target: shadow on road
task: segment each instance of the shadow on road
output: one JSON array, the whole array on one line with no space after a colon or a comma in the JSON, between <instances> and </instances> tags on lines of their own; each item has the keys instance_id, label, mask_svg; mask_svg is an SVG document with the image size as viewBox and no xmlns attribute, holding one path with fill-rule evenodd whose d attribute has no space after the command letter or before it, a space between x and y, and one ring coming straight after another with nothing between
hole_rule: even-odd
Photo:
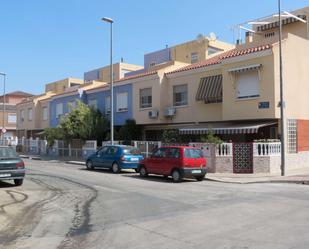
<instances>
[{"instance_id":1,"label":"shadow on road","mask_svg":"<svg viewBox=\"0 0 309 249\"><path fill-rule=\"evenodd\" d=\"M89 170L85 168L79 168L79 170L93 172L105 173L110 174L114 174L111 169L97 169ZM119 173L117 173L121 175L126 174L136 174L136 172L132 171L123 170ZM115 175L117 175L116 173Z\"/></svg>"},{"instance_id":2,"label":"shadow on road","mask_svg":"<svg viewBox=\"0 0 309 249\"><path fill-rule=\"evenodd\" d=\"M0 188L1 188L15 187L15 184L13 182L11 183L5 181L1 181L0 179Z\"/></svg>"},{"instance_id":3,"label":"shadow on road","mask_svg":"<svg viewBox=\"0 0 309 249\"><path fill-rule=\"evenodd\" d=\"M136 174L126 175L122 175L122 176L136 179L146 181L151 181L165 183L172 184L170 183L175 184L170 177L166 178L161 176L153 175L147 176L149 177L144 177L144 178L140 176L135 173ZM186 179L188 178L184 179L183 180L181 183L186 183L195 182L195 180L193 179Z\"/></svg>"}]
</instances>

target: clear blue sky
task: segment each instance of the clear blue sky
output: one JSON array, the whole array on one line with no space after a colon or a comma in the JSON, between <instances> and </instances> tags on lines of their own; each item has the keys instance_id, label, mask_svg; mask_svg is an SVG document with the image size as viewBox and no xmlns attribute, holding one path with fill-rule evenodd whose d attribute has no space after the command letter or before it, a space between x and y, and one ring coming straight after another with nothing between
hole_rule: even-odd
<instances>
[{"instance_id":1,"label":"clear blue sky","mask_svg":"<svg viewBox=\"0 0 309 249\"><path fill-rule=\"evenodd\" d=\"M100 17L107 16L115 19L114 32L114 61L119 61L122 56L127 63L143 64L143 57L144 53L161 49L168 45L173 45L196 38L198 33L208 34L214 31L221 40L233 42L233 33L228 27L242 22L274 13L277 9L277 0L217 0L213 1L199 0L147 0L114 0L110 1L104 0L11 0L7 1L2 0L0 11L0 71L7 73L7 91L21 90L37 94L44 91L44 84L67 77L76 77L83 78L83 72L109 64L109 25L100 21ZM309 5L309 0L282 0L282 7L286 10L292 10ZM2 81L0 81L0 89L2 89Z\"/></svg>"}]
</instances>

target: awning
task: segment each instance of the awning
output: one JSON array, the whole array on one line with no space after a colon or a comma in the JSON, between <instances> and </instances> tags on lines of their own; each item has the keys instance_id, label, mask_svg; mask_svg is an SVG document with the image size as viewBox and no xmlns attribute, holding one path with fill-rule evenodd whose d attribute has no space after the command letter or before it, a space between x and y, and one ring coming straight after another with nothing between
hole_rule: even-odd
<instances>
[{"instance_id":1,"label":"awning","mask_svg":"<svg viewBox=\"0 0 309 249\"><path fill-rule=\"evenodd\" d=\"M256 64L252 65L241 67L229 69L228 72L239 73L248 71L257 70L263 65L260 64Z\"/></svg>"},{"instance_id":2,"label":"awning","mask_svg":"<svg viewBox=\"0 0 309 249\"><path fill-rule=\"evenodd\" d=\"M211 76L203 78L200 79L200 81L196 96L196 100L198 101L202 100L206 103L217 103L222 102L222 75L214 75L216 76Z\"/></svg>"},{"instance_id":3,"label":"awning","mask_svg":"<svg viewBox=\"0 0 309 249\"><path fill-rule=\"evenodd\" d=\"M185 128L181 128L179 129L179 133L184 135L189 134L206 134L211 130L216 134L250 134L257 133L259 129L259 128L269 126L276 124L278 123L276 122L263 122L237 123L226 123L220 122L222 123L212 123L207 125L201 126L194 126Z\"/></svg>"}]
</instances>

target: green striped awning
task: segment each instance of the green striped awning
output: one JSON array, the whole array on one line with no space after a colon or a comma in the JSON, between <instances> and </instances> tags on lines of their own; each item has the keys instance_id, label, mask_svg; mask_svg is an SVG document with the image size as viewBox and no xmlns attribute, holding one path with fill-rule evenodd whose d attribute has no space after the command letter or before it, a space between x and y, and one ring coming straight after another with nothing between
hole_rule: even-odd
<instances>
[{"instance_id":1,"label":"green striped awning","mask_svg":"<svg viewBox=\"0 0 309 249\"><path fill-rule=\"evenodd\" d=\"M213 76L212 76L201 78L196 96L196 100L199 101L203 100L206 103L217 103L222 102L222 75L215 75Z\"/></svg>"}]
</instances>

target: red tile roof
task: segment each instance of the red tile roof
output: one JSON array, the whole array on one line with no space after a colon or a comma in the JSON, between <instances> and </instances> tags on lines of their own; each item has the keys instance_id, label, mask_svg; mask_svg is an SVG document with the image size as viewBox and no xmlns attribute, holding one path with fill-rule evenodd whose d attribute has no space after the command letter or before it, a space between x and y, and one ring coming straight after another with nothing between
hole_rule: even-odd
<instances>
[{"instance_id":1,"label":"red tile roof","mask_svg":"<svg viewBox=\"0 0 309 249\"><path fill-rule=\"evenodd\" d=\"M239 50L235 48L225 52L206 60L196 63L186 66L170 72L166 73L167 74L172 74L185 71L196 69L209 66L212 65L219 64L225 59L231 58L234 57L253 53L269 49L271 49L271 45L267 44L268 45L262 45L255 47L243 49Z\"/></svg>"}]
</instances>

